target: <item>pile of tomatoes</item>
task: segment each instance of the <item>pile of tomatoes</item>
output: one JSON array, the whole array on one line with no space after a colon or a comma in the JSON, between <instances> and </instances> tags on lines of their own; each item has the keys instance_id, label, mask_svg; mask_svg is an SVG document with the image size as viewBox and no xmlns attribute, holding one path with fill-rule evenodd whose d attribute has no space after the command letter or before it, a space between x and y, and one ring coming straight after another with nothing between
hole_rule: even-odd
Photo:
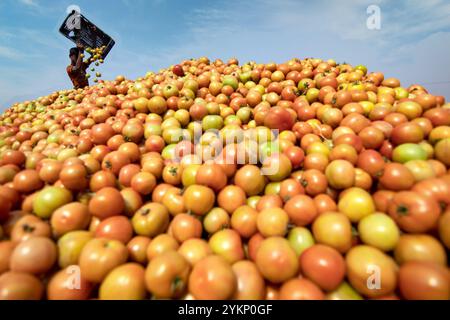
<instances>
[{"instance_id":1,"label":"pile of tomatoes","mask_svg":"<svg viewBox=\"0 0 450 320\"><path fill-rule=\"evenodd\" d=\"M450 299L450 278L448 258L450 242L450 106L443 97L431 95L419 84L404 89L397 78L384 78L383 73L368 73L366 68L317 59L293 59L283 64L250 62L240 66L236 58L226 62L199 57L132 81L121 77L82 89L56 92L48 96L14 105L0 116L0 299L359 299Z\"/></svg>"}]
</instances>

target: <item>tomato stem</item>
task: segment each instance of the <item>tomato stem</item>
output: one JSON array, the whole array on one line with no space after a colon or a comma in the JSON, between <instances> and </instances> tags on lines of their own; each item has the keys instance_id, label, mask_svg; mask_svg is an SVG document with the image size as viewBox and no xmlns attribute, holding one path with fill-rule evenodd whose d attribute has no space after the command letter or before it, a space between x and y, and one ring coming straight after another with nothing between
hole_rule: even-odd
<instances>
[{"instance_id":1,"label":"tomato stem","mask_svg":"<svg viewBox=\"0 0 450 320\"><path fill-rule=\"evenodd\" d=\"M397 214L399 214L401 216L406 216L408 215L408 211L409 211L407 207L403 205L399 205L397 209Z\"/></svg>"}]
</instances>

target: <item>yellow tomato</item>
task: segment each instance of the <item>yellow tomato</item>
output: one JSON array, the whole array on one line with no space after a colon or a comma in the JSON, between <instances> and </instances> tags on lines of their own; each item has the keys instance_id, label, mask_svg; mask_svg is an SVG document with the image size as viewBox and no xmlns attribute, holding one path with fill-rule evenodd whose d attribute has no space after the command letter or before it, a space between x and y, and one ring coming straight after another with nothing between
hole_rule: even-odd
<instances>
[{"instance_id":1,"label":"yellow tomato","mask_svg":"<svg viewBox=\"0 0 450 320\"><path fill-rule=\"evenodd\" d=\"M339 211L343 213L353 222L359 222L363 218L375 212L375 205L373 200L370 194L366 191L360 188L352 188L345 191L343 195L338 204Z\"/></svg>"},{"instance_id":2,"label":"yellow tomato","mask_svg":"<svg viewBox=\"0 0 450 320\"><path fill-rule=\"evenodd\" d=\"M365 244L370 245L379 249L383 251L389 251L393 250L396 246L399 240L400 236L400 231L395 222L391 217L383 213L377 213L364 217L359 223L358 227L359 235L361 239Z\"/></svg>"}]
</instances>

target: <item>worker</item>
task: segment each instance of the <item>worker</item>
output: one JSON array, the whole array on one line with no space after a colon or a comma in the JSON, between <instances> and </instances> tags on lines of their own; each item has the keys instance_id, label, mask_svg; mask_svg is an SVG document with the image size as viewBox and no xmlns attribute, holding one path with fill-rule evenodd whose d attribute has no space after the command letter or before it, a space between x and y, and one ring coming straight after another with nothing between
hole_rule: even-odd
<instances>
[{"instance_id":1,"label":"worker","mask_svg":"<svg viewBox=\"0 0 450 320\"><path fill-rule=\"evenodd\" d=\"M77 47L71 48L69 53L69 57L72 63L67 67L67 72L72 82L75 89L83 88L90 85L89 83L86 72L90 64L91 59L88 59L87 62L83 61L84 47L81 43L77 43Z\"/></svg>"}]
</instances>

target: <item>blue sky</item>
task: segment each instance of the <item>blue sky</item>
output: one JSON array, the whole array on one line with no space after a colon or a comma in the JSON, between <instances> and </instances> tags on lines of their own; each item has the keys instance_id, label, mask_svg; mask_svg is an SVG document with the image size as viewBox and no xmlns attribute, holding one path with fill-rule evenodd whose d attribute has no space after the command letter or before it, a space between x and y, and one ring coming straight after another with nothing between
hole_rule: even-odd
<instances>
[{"instance_id":1,"label":"blue sky","mask_svg":"<svg viewBox=\"0 0 450 320\"><path fill-rule=\"evenodd\" d=\"M450 0L444 0L339 0L304 1L300 0L222 1L128 0L62 0L0 0L0 111L14 102L38 97L60 89L70 88L71 84L65 72L68 61L68 49L72 46L71 42L58 33L58 29L66 15L68 5L79 5L83 14L115 39L117 43L100 70L104 79L111 79L120 74L133 78L144 75L148 71L156 71L188 58L204 56L225 59L236 57L242 62L253 60L259 62L281 62L294 57L317 57L325 59L332 58L339 62L367 65L370 71L382 71L387 76L398 76L404 86L416 83L424 84L433 94L445 95L450 100ZM366 10L371 3L381 7L381 30L369 30L365 24L368 17Z\"/></svg>"}]
</instances>

